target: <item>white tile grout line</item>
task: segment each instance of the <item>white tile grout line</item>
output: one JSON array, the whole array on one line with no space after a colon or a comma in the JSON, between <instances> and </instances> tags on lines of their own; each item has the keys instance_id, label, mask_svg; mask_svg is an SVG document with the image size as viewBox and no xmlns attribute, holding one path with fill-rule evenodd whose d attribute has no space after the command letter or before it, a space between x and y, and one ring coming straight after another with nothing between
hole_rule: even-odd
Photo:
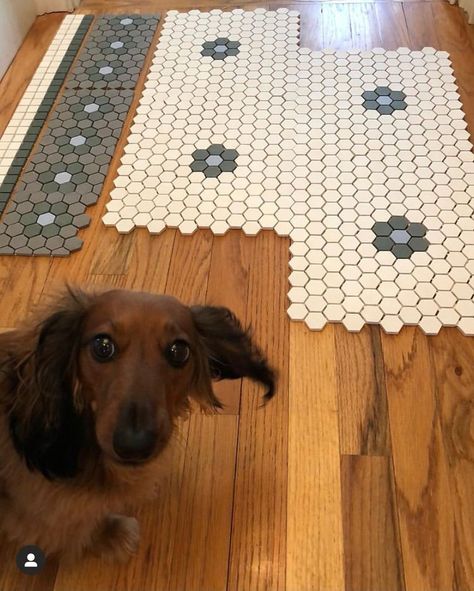
<instances>
[{"instance_id":1,"label":"white tile grout line","mask_svg":"<svg viewBox=\"0 0 474 591\"><path fill-rule=\"evenodd\" d=\"M59 67L85 15L67 15L64 19L42 60L21 99L9 123L0 139L0 186L4 179L14 159L18 149L21 145L36 114L43 101L51 82L54 78Z\"/></svg>"},{"instance_id":2,"label":"white tile grout line","mask_svg":"<svg viewBox=\"0 0 474 591\"><path fill-rule=\"evenodd\" d=\"M289 316L318 331L328 322L342 322L348 330L359 331L365 323L380 323L386 332L397 333L404 324L418 325L428 334L436 334L442 326L457 326L465 334L474 335L474 157L448 53L428 48L416 52L403 47L395 51L314 51L299 47L299 13L287 9L238 11L168 12L103 220L123 234L144 226L154 235L171 226L188 235L198 228L210 228L216 235L238 227L251 236L266 228L291 237Z\"/></svg>"}]
</instances>

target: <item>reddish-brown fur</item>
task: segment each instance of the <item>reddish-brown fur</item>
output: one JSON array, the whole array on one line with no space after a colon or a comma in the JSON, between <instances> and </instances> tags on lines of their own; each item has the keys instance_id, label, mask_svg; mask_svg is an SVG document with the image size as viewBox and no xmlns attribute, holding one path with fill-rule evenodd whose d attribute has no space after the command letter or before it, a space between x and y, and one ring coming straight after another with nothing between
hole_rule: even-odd
<instances>
[{"instance_id":1,"label":"reddish-brown fur","mask_svg":"<svg viewBox=\"0 0 474 591\"><path fill-rule=\"evenodd\" d=\"M220 406L212 391L211 378L237 378L245 375L268 386L268 398L273 394L273 373L234 316L224 308L189 308L170 297L116 290L98 295L70 292L42 320L22 329L0 335L0 530L18 542L38 545L48 554L59 554L73 560L89 549L113 559L123 560L136 550L139 539L138 522L120 514L128 508L154 496L161 471L166 466L169 445L177 420L188 412L191 398L207 410ZM113 443L121 410L130 403L144 410L157 435L153 450L142 462L127 463L118 456ZM91 351L91 343L98 334L107 334L115 343L117 352L111 360L99 363ZM167 347L177 340L188 342L191 351L189 360L183 367L173 367L167 360Z\"/></svg>"}]
</instances>

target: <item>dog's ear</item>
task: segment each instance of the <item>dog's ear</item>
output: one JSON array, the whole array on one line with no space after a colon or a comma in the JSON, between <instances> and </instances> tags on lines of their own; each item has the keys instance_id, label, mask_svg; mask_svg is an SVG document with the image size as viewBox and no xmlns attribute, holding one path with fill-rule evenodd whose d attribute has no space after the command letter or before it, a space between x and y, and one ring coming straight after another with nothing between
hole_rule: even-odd
<instances>
[{"instance_id":1,"label":"dog's ear","mask_svg":"<svg viewBox=\"0 0 474 591\"><path fill-rule=\"evenodd\" d=\"M72 477L77 473L79 453L84 443L87 410L81 403L80 386L77 376L77 360L81 342L82 326L90 304L89 297L80 292L70 290L61 302L54 307L55 311L44 320L34 329L29 350L19 359L12 354L11 394L10 423L11 434L17 450L24 458L29 468L39 470L48 478Z\"/></svg>"},{"instance_id":2,"label":"dog's ear","mask_svg":"<svg viewBox=\"0 0 474 591\"><path fill-rule=\"evenodd\" d=\"M260 350L252 341L249 330L244 330L240 322L230 310L224 307L198 306L192 306L191 311L202 349L207 372L207 390L212 392L211 380L236 379L243 377L248 377L255 381L263 384L267 388L264 396L265 402L274 396L275 385L275 373ZM207 397L210 404L216 406L212 399L215 395L207 393ZM206 390L204 384L201 390Z\"/></svg>"}]
</instances>

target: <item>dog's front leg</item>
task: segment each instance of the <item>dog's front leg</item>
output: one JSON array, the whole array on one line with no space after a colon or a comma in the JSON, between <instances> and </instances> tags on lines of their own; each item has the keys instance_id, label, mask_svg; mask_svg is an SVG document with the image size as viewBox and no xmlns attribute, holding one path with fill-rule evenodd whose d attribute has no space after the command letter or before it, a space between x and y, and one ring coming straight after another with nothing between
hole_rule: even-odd
<instances>
[{"instance_id":1,"label":"dog's front leg","mask_svg":"<svg viewBox=\"0 0 474 591\"><path fill-rule=\"evenodd\" d=\"M139 526L138 521L134 518L116 514L109 514L101 524L94 537L92 550L102 558L107 559L112 561L125 562L137 551L140 537Z\"/></svg>"}]
</instances>

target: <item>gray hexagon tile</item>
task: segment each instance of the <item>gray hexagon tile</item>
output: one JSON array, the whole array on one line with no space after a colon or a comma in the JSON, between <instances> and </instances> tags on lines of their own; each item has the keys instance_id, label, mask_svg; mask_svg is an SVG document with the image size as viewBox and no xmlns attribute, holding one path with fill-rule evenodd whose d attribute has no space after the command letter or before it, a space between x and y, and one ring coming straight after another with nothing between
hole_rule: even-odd
<instances>
[{"instance_id":1,"label":"gray hexagon tile","mask_svg":"<svg viewBox=\"0 0 474 591\"><path fill-rule=\"evenodd\" d=\"M133 96L131 81L135 85L138 73L132 68L124 79L117 77L109 84L103 84L102 79L97 81L92 66L86 65L92 60L102 69L102 54L93 57L95 50L105 52L112 42L117 51L117 37L124 42L121 55L125 62L128 55L137 67L142 67L146 51L158 22L158 16L130 16L125 17L107 16L98 18L68 79L66 87L49 118L47 126L23 171L9 202L6 214L0 224L0 254L41 255L66 255L80 247L83 241L76 236L79 229L88 225L90 219L85 213L87 207L97 202ZM86 72L89 82L83 77Z\"/></svg>"},{"instance_id":2,"label":"gray hexagon tile","mask_svg":"<svg viewBox=\"0 0 474 591\"><path fill-rule=\"evenodd\" d=\"M123 233L145 226L152 233L159 233L166 227L177 227L184 234L206 227L221 235L231 228L241 228L250 236L266 228L291 237L289 316L305 322L311 329L319 330L328 322L341 322L350 330L359 331L365 323L380 323L387 332L398 332L404 324L417 324L428 334L436 334L442 326L457 326L466 334L474 334L474 158L449 55L431 48L337 52L299 48L298 13L285 9L242 11L168 12L103 221Z\"/></svg>"},{"instance_id":3,"label":"gray hexagon tile","mask_svg":"<svg viewBox=\"0 0 474 591\"><path fill-rule=\"evenodd\" d=\"M67 81L67 88L123 88L134 89L142 68L143 62L157 27L160 15L122 15L97 17L94 24L86 46L79 56L76 62L73 75Z\"/></svg>"}]
</instances>

